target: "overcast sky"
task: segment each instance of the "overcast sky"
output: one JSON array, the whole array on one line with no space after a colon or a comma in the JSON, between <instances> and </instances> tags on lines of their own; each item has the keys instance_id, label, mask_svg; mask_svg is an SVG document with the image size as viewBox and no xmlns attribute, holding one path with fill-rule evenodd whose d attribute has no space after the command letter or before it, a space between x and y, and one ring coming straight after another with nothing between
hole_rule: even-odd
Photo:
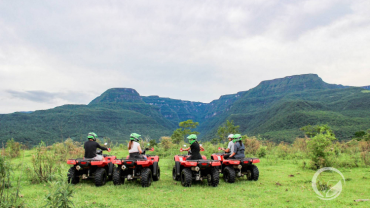
<instances>
[{"instance_id":1,"label":"overcast sky","mask_svg":"<svg viewBox=\"0 0 370 208\"><path fill-rule=\"evenodd\" d=\"M109 88L120 87L134 88L142 95L156 95L178 99L207 102L217 99L222 95L244 91L254 87L262 81L291 75L311 73L317 74L327 83L355 86L370 85L370 0L319 0L315 1L273 0L229 0L225 1L211 0L182 0L112 1L104 0L68 1L64 0L52 1L0 0L0 113L11 113L17 111L30 111L51 108L65 104L86 104Z\"/></svg>"}]
</instances>

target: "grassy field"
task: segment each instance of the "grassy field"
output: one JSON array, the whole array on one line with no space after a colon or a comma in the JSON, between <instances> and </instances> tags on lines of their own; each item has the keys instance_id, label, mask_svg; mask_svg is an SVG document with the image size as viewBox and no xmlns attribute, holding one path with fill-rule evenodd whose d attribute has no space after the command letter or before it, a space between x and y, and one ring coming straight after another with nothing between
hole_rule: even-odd
<instances>
[{"instance_id":1,"label":"grassy field","mask_svg":"<svg viewBox=\"0 0 370 208\"><path fill-rule=\"evenodd\" d=\"M150 188L142 188L139 181L126 182L120 186L114 186L111 180L104 187L95 187L93 181L84 181L72 187L74 191L72 201L76 207L225 207L320 207L370 207L370 201L360 202L353 202L357 199L370 199L370 168L339 169L346 179L342 193L336 198L330 201L320 200L312 189L311 180L316 171L300 168L303 161L291 160L280 160L276 158L262 159L258 166L260 173L259 181L248 181L244 178L237 180L234 184L225 183L222 179L218 187L210 187L205 183L195 183L189 188L182 187L180 183L172 180L172 168L174 161L170 159L160 159L161 175L160 181L152 183ZM49 183L31 184L23 174L21 182L21 195L27 207L42 207L46 202L45 197L53 185ZM32 154L30 150L24 152L24 159L12 159L12 163L29 163ZM127 155L126 151L114 152L111 153L120 157ZM63 168L66 177L69 166L65 164ZM325 172L324 177L330 178L334 173ZM16 175L20 175L20 171L15 171Z\"/></svg>"}]
</instances>

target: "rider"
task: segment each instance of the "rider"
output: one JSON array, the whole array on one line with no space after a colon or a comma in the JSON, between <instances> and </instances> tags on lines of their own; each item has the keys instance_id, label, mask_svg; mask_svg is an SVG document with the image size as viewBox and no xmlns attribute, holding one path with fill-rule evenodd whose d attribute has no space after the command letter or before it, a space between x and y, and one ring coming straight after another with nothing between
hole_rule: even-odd
<instances>
[{"instance_id":1,"label":"rider","mask_svg":"<svg viewBox=\"0 0 370 208\"><path fill-rule=\"evenodd\" d=\"M88 139L89 140L84 143L85 155L83 156L87 159L99 160L103 160L103 156L101 155L97 155L96 153L96 149L98 148L102 150L108 150L108 152L110 152L110 148L103 147L99 145L96 141L97 137L97 134L93 132L89 132L87 137Z\"/></svg>"},{"instance_id":2,"label":"rider","mask_svg":"<svg viewBox=\"0 0 370 208\"><path fill-rule=\"evenodd\" d=\"M146 158L146 156L140 155L143 152L140 146L140 143L138 143L139 139L142 136L136 133L132 133L130 136L130 141L128 145L129 155L130 158L133 159L141 159Z\"/></svg>"},{"instance_id":3,"label":"rider","mask_svg":"<svg viewBox=\"0 0 370 208\"><path fill-rule=\"evenodd\" d=\"M204 148L202 146L201 147L197 141L197 136L194 134L192 134L187 137L188 141L189 139L190 146L189 148L183 149L183 151L187 151L191 150L191 156L186 159L187 160L197 160L202 159L202 157L200 153L200 150L203 150L204 152Z\"/></svg>"},{"instance_id":4,"label":"rider","mask_svg":"<svg viewBox=\"0 0 370 208\"><path fill-rule=\"evenodd\" d=\"M235 134L233 138L234 138L233 143L234 141L234 147L232 153L229 158L230 159L240 159L245 158L245 153L244 155L245 147L241 140L241 135L239 134Z\"/></svg>"},{"instance_id":5,"label":"rider","mask_svg":"<svg viewBox=\"0 0 370 208\"><path fill-rule=\"evenodd\" d=\"M225 151L225 153L229 153L224 155L224 159L226 159L230 157L230 153L232 152L234 145L233 140L233 136L235 135L231 134L229 136L228 134L228 139L229 141L227 149L224 149L223 147L220 149Z\"/></svg>"}]
</instances>

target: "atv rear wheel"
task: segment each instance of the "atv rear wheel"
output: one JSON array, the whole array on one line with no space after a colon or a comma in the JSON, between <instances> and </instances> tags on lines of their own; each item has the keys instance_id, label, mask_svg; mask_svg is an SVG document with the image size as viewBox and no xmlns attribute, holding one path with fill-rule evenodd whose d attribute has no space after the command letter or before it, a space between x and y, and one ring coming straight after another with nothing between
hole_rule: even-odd
<instances>
[{"instance_id":1,"label":"atv rear wheel","mask_svg":"<svg viewBox=\"0 0 370 208\"><path fill-rule=\"evenodd\" d=\"M230 183L234 183L235 181L235 170L231 167L230 166L226 166L224 169L223 173L223 177L225 181L226 182Z\"/></svg>"},{"instance_id":2,"label":"atv rear wheel","mask_svg":"<svg viewBox=\"0 0 370 208\"><path fill-rule=\"evenodd\" d=\"M153 181L158 181L160 178L160 166L159 168L158 166L156 175L153 175Z\"/></svg>"},{"instance_id":3,"label":"atv rear wheel","mask_svg":"<svg viewBox=\"0 0 370 208\"><path fill-rule=\"evenodd\" d=\"M214 187L217 187L219 183L219 172L218 168L215 167L211 169L211 182L212 183L208 184Z\"/></svg>"},{"instance_id":4,"label":"atv rear wheel","mask_svg":"<svg viewBox=\"0 0 370 208\"><path fill-rule=\"evenodd\" d=\"M172 173L173 179L173 180L178 181L180 180L180 176L179 178L176 173L176 168L174 165Z\"/></svg>"},{"instance_id":5,"label":"atv rear wheel","mask_svg":"<svg viewBox=\"0 0 370 208\"><path fill-rule=\"evenodd\" d=\"M141 177L141 183L142 187L149 187L151 185L152 181L152 173L150 168L144 168L143 170L142 168Z\"/></svg>"},{"instance_id":6,"label":"atv rear wheel","mask_svg":"<svg viewBox=\"0 0 370 208\"><path fill-rule=\"evenodd\" d=\"M252 165L249 168L248 166L247 174L247 178L248 180L252 180L257 181L259 177L259 171L257 167L258 166Z\"/></svg>"},{"instance_id":7,"label":"atv rear wheel","mask_svg":"<svg viewBox=\"0 0 370 208\"><path fill-rule=\"evenodd\" d=\"M181 173L181 177L180 175L181 180L181 184L185 187L190 187L192 183L192 171L188 168L184 168Z\"/></svg>"},{"instance_id":8,"label":"atv rear wheel","mask_svg":"<svg viewBox=\"0 0 370 208\"><path fill-rule=\"evenodd\" d=\"M123 185L125 180L124 175L124 174L123 170L119 167L118 166L115 170L114 168L113 175L113 184L116 185Z\"/></svg>"},{"instance_id":9,"label":"atv rear wheel","mask_svg":"<svg viewBox=\"0 0 370 208\"><path fill-rule=\"evenodd\" d=\"M77 184L79 183L80 179L77 174L77 171L75 167L71 167L68 172L68 183Z\"/></svg>"},{"instance_id":10,"label":"atv rear wheel","mask_svg":"<svg viewBox=\"0 0 370 208\"><path fill-rule=\"evenodd\" d=\"M95 178L94 176L95 181L95 185L98 186L100 186L105 185L105 184L107 180L107 173L105 169L103 168L98 168L95 172Z\"/></svg>"}]
</instances>

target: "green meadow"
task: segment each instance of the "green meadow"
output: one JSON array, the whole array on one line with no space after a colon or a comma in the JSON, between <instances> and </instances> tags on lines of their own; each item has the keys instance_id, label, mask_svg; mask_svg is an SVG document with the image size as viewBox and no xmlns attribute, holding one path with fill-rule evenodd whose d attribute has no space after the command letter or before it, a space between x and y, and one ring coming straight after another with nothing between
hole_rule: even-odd
<instances>
[{"instance_id":1,"label":"green meadow","mask_svg":"<svg viewBox=\"0 0 370 208\"><path fill-rule=\"evenodd\" d=\"M174 164L173 157L169 155L160 160L161 178L158 182L153 182L149 188L142 188L139 181L131 181L119 186L114 186L111 180L101 187L96 187L93 181L84 180L76 185L69 185L69 189L73 191L70 199L75 207L222 207L226 206L231 207L370 207L370 201L357 202L353 200L370 198L370 168L361 165L353 168L343 167L336 167L342 173L346 180L339 196L332 200L320 200L312 188L312 178L316 171L303 167L302 164L307 163L308 159L284 158L268 154L261 159L261 163L257 164L260 172L259 181L247 181L245 177L237 179L233 184L225 183L222 178L218 187L211 187L207 185L206 181L195 183L190 187L184 188L180 183L172 179L172 168ZM13 187L7 191L14 191L17 187L17 180L21 175L19 200L23 202L24 207L43 207L47 202L46 196L58 188L58 184L52 182L31 183L28 169L32 168L32 158L35 153L35 149L22 151L19 157L11 159L11 165L15 167L12 179ZM66 181L69 165L60 161L58 171L54 174L61 175ZM127 150L123 150L117 147L112 150L111 154L120 158L127 155ZM323 181L333 178L335 172L324 172L321 176ZM53 154L52 150L47 154ZM171 153L176 154L175 150Z\"/></svg>"}]
</instances>

